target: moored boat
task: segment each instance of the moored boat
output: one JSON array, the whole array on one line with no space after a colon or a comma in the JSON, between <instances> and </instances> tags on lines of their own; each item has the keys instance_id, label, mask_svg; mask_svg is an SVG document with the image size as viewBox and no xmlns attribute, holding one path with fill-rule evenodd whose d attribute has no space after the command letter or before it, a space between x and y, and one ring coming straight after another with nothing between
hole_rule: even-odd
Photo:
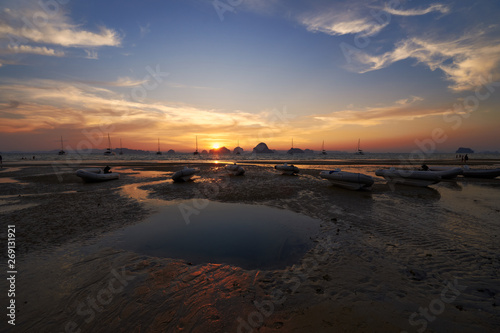
<instances>
[{"instance_id":1,"label":"moored boat","mask_svg":"<svg viewBox=\"0 0 500 333\"><path fill-rule=\"evenodd\" d=\"M282 164L284 165L276 165L274 168L277 170L282 171L282 174L287 175L293 175L300 172L299 168L293 165L294 164L289 165L286 163Z\"/></svg>"},{"instance_id":2,"label":"moored boat","mask_svg":"<svg viewBox=\"0 0 500 333\"><path fill-rule=\"evenodd\" d=\"M500 168L490 169L471 169L467 166L464 166L463 172L463 176L466 177L475 178L479 178L492 179L497 177L500 176Z\"/></svg>"},{"instance_id":3,"label":"moored boat","mask_svg":"<svg viewBox=\"0 0 500 333\"><path fill-rule=\"evenodd\" d=\"M235 164L226 165L226 170L228 170L230 174L234 175L235 176L239 176L244 175L245 171L243 167L234 163Z\"/></svg>"},{"instance_id":4,"label":"moored boat","mask_svg":"<svg viewBox=\"0 0 500 333\"><path fill-rule=\"evenodd\" d=\"M58 155L66 155L66 153L63 148L63 140L61 135L61 149L58 153Z\"/></svg>"},{"instance_id":5,"label":"moored boat","mask_svg":"<svg viewBox=\"0 0 500 333\"><path fill-rule=\"evenodd\" d=\"M389 168L391 169L382 169L376 170L375 175L384 177L389 183L397 184L401 184L413 186L422 186L422 187L438 183L441 179L441 176L433 172L426 171L412 170Z\"/></svg>"},{"instance_id":6,"label":"moored boat","mask_svg":"<svg viewBox=\"0 0 500 333\"><path fill-rule=\"evenodd\" d=\"M104 153L105 156L113 156L116 154L112 151L111 146L111 142L110 137L108 132L108 147Z\"/></svg>"},{"instance_id":7,"label":"moored boat","mask_svg":"<svg viewBox=\"0 0 500 333\"><path fill-rule=\"evenodd\" d=\"M200 170L196 168L192 168L186 167L183 169L178 171L173 174L172 178L174 182L184 182L188 181L196 174L200 172Z\"/></svg>"},{"instance_id":8,"label":"moored boat","mask_svg":"<svg viewBox=\"0 0 500 333\"><path fill-rule=\"evenodd\" d=\"M85 182L99 182L117 179L119 179L119 173L113 172L105 173L103 169L99 168L88 168L84 169L80 169L76 171L76 176L80 177Z\"/></svg>"},{"instance_id":9,"label":"moored boat","mask_svg":"<svg viewBox=\"0 0 500 333\"><path fill-rule=\"evenodd\" d=\"M320 177L329 180L331 184L347 189L354 190L365 189L369 188L373 185L374 181L372 177L364 174L358 173L354 173L342 171L338 169L330 171L320 171Z\"/></svg>"}]
</instances>

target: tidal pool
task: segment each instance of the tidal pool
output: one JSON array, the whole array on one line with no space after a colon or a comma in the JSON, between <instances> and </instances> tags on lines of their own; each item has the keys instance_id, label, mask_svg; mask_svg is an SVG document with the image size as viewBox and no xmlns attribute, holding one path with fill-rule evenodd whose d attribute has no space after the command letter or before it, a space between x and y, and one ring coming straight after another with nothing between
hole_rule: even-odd
<instances>
[{"instance_id":1,"label":"tidal pool","mask_svg":"<svg viewBox=\"0 0 500 333\"><path fill-rule=\"evenodd\" d=\"M143 222L112 233L100 241L101 245L110 246L156 257L165 257L185 260L193 264L212 263L230 264L247 269L279 269L296 263L313 245L312 238L318 234L321 221L291 211L259 205L205 201L200 210L200 200L185 200L162 207L159 212L153 215Z\"/></svg>"}]
</instances>

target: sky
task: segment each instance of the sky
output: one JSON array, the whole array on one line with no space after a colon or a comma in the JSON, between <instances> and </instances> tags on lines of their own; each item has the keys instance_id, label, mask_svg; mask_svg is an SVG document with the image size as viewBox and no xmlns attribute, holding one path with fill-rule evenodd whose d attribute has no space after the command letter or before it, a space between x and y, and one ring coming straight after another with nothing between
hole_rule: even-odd
<instances>
[{"instance_id":1,"label":"sky","mask_svg":"<svg viewBox=\"0 0 500 333\"><path fill-rule=\"evenodd\" d=\"M232 149L239 144L247 152L263 141L272 149L290 149L292 140L296 148L320 150L323 142L327 150L354 151L360 139L362 149L368 152L453 152L459 147L469 147L477 151L500 151L500 2L487 0L471 1L360 1L212 0L82 1L60 0L2 0L0 15L0 151L31 151L60 149L62 136L66 150L107 148L109 135L113 147L122 147L155 151L159 138L162 150L193 152L197 136L200 150L219 145Z\"/></svg>"}]
</instances>

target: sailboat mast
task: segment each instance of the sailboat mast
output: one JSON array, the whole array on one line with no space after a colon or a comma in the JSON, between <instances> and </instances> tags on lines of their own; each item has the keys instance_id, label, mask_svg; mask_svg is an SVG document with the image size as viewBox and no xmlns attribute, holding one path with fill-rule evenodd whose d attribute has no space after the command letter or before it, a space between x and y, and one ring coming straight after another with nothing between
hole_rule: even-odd
<instances>
[{"instance_id":1,"label":"sailboat mast","mask_svg":"<svg viewBox=\"0 0 500 333\"><path fill-rule=\"evenodd\" d=\"M198 145L197 136L195 136L196 148L195 152L192 154L197 155L198 153Z\"/></svg>"}]
</instances>

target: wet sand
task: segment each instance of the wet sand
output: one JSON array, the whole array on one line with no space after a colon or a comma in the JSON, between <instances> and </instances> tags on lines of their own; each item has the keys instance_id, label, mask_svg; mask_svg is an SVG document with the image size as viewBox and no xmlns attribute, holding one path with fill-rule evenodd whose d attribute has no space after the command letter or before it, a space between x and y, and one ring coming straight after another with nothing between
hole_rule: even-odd
<instances>
[{"instance_id":1,"label":"wet sand","mask_svg":"<svg viewBox=\"0 0 500 333\"><path fill-rule=\"evenodd\" d=\"M246 174L242 177L228 177L224 170L224 163L190 164L202 170L193 182L174 184L169 177L181 167L174 163L118 163L111 166L122 175L119 180L95 184L84 184L74 174L75 166L58 166L56 175L52 166L47 164L5 165L0 172L1 239L6 239L6 224L16 224L17 268L19 272L16 295L17 313L15 329L7 327L7 332L109 332L116 331L139 332L406 332L430 331L495 332L500 324L499 296L500 242L500 179L488 180L461 179L441 182L428 188L391 187L378 177L371 191L352 191L336 188L318 177L319 171L336 168L373 175L383 165L399 165L382 161L352 164L295 162L303 170L298 176L282 176L273 169L271 163L245 161ZM299 213L320 221L320 233L311 239L311 249L293 265L275 270L246 269L223 263L194 263L174 258L158 258L110 246L99 246L99 240L121 228L141 223L171 201L199 199L199 206L192 206L203 217L203 206L211 201L269 206ZM499 161L483 162L489 169ZM2 241L2 253L5 258L6 246ZM6 257L0 266L5 270Z\"/></svg>"}]
</instances>

